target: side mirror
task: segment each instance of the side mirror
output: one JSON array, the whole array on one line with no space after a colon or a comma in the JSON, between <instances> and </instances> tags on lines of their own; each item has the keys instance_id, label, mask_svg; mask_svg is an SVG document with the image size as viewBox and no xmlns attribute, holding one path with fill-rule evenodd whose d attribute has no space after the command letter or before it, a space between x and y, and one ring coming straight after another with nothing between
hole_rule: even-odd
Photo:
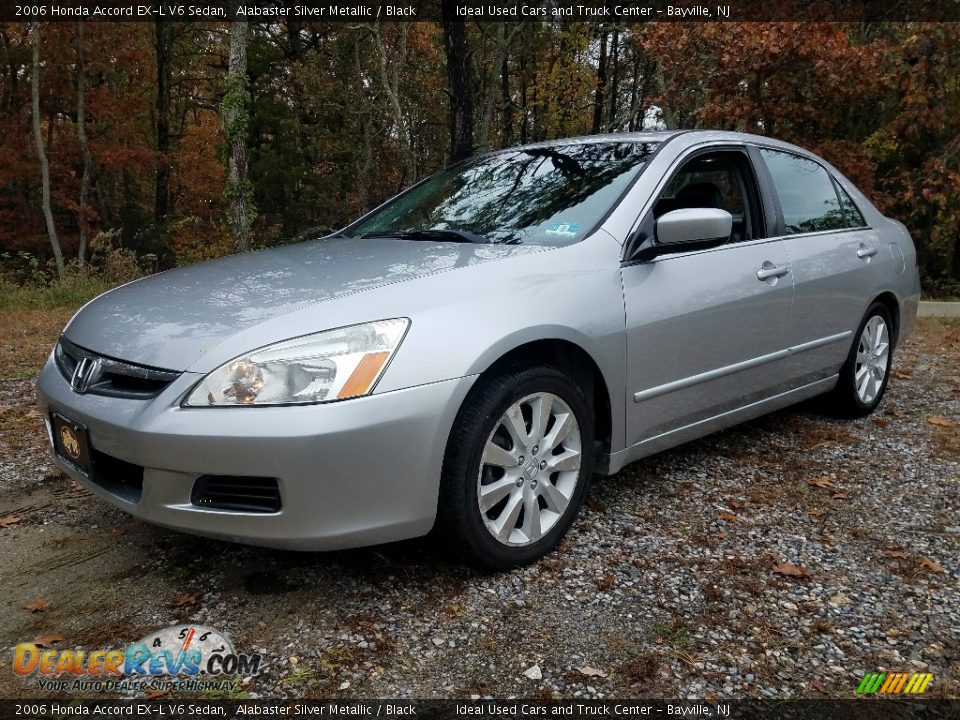
<instances>
[{"instance_id":1,"label":"side mirror","mask_svg":"<svg viewBox=\"0 0 960 720\"><path fill-rule=\"evenodd\" d=\"M689 208L674 210L664 214L656 222L656 240L659 245L678 245L690 243L718 241L726 241L731 237L733 219L731 214L725 210L710 208Z\"/></svg>"}]
</instances>

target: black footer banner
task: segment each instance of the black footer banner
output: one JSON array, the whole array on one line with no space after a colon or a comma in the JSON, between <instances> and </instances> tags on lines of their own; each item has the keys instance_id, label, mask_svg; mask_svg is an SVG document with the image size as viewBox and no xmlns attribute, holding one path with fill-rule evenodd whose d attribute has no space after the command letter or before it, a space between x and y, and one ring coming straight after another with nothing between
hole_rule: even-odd
<instances>
[{"instance_id":1,"label":"black footer banner","mask_svg":"<svg viewBox=\"0 0 960 720\"><path fill-rule=\"evenodd\" d=\"M549 700L527 699L493 700L225 700L0 700L0 720L11 718L94 718L101 720L120 718L154 718L169 720L208 718L246 719L261 718L384 718L390 720L401 718L455 719L488 718L527 720L570 718L631 718L667 720L691 719L695 720L736 718L833 720L960 719L960 700L874 698L846 700L729 700Z\"/></svg>"}]
</instances>

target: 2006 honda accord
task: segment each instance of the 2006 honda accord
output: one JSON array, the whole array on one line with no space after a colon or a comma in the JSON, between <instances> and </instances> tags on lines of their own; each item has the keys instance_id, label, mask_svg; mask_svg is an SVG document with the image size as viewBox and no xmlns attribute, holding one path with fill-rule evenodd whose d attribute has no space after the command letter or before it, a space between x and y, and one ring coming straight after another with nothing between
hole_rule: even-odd
<instances>
[{"instance_id":1,"label":"2006 honda accord","mask_svg":"<svg viewBox=\"0 0 960 720\"><path fill-rule=\"evenodd\" d=\"M768 138L712 130L612 135L539 143L471 158L430 177L330 237L216 260L134 281L91 301L69 322L38 382L39 399L59 466L98 495L148 522L197 534L277 547L318 550L381 543L425 534L435 527L463 557L493 569L531 562L555 546L575 519L593 472L614 474L630 461L822 393L839 413L856 416L871 412L884 396L894 348L914 326L919 292L915 248L903 224L883 216L838 170L806 150Z\"/></svg>"}]
</instances>

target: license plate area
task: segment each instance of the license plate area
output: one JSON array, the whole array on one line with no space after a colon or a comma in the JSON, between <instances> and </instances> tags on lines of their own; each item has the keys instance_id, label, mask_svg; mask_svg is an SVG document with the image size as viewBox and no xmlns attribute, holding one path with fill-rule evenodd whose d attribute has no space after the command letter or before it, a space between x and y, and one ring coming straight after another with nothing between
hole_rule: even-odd
<instances>
[{"instance_id":1,"label":"license plate area","mask_svg":"<svg viewBox=\"0 0 960 720\"><path fill-rule=\"evenodd\" d=\"M92 479L89 434L86 426L57 412L51 412L50 417L53 444L55 452L60 459L86 478Z\"/></svg>"}]
</instances>

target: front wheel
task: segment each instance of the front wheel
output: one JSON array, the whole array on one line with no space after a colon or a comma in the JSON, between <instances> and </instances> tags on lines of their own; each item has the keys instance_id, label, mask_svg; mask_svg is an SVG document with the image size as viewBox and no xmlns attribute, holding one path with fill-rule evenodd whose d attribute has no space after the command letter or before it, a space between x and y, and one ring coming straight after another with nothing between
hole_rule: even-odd
<instances>
[{"instance_id":1,"label":"front wheel","mask_svg":"<svg viewBox=\"0 0 960 720\"><path fill-rule=\"evenodd\" d=\"M581 390L564 374L548 366L507 372L486 379L468 396L453 428L445 459L438 518L441 530L451 543L451 548L472 562L496 571L534 562L555 547L567 531L582 504L593 469L593 413Z\"/></svg>"},{"instance_id":2,"label":"front wheel","mask_svg":"<svg viewBox=\"0 0 960 720\"><path fill-rule=\"evenodd\" d=\"M845 417L862 417L871 413L879 405L887 386L892 360L892 325L889 312L882 303L875 303L868 310L858 329L848 357L841 370L838 382L830 397L830 406L835 413Z\"/></svg>"}]
</instances>

